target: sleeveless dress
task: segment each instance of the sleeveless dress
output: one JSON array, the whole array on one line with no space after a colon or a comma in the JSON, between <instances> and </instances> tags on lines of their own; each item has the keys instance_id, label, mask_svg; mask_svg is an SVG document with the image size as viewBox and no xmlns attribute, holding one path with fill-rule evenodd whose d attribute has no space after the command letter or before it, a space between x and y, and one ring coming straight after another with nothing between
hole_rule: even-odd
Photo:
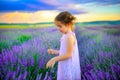
<instances>
[{"instance_id":1,"label":"sleeveless dress","mask_svg":"<svg viewBox=\"0 0 120 80\"><path fill-rule=\"evenodd\" d=\"M81 73L80 64L79 55L77 41L74 31L73 33L72 31L66 34L63 34L63 35L60 41L61 42L60 47L60 51L59 55L65 54L66 52L66 40L68 36L73 35L74 36L76 41L75 42L73 51L72 56L72 57L68 59L63 61L59 61L58 64L57 76L57 80L81 80Z\"/></svg>"}]
</instances>

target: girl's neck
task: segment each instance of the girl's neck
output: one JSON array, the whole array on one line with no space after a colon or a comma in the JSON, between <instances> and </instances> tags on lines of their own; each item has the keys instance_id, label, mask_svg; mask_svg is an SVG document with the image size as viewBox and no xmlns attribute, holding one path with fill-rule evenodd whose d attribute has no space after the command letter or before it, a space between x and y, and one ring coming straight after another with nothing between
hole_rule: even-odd
<instances>
[{"instance_id":1,"label":"girl's neck","mask_svg":"<svg viewBox=\"0 0 120 80\"><path fill-rule=\"evenodd\" d=\"M65 33L66 34L70 32L71 32L73 31L69 28Z\"/></svg>"}]
</instances>

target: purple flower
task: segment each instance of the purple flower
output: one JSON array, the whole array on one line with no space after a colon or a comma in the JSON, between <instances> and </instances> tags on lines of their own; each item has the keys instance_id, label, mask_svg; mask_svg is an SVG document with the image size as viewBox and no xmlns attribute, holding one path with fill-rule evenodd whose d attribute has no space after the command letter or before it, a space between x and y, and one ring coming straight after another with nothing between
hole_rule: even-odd
<instances>
[{"instance_id":1,"label":"purple flower","mask_svg":"<svg viewBox=\"0 0 120 80\"><path fill-rule=\"evenodd\" d=\"M36 80L41 80L42 74L41 72L41 74L37 74Z\"/></svg>"},{"instance_id":2,"label":"purple flower","mask_svg":"<svg viewBox=\"0 0 120 80\"><path fill-rule=\"evenodd\" d=\"M98 62L101 63L102 63L102 62L101 58L98 58Z\"/></svg>"},{"instance_id":3,"label":"purple flower","mask_svg":"<svg viewBox=\"0 0 120 80\"><path fill-rule=\"evenodd\" d=\"M98 75L100 79L100 80L104 80L104 73L101 71L99 71Z\"/></svg>"},{"instance_id":4,"label":"purple flower","mask_svg":"<svg viewBox=\"0 0 120 80\"><path fill-rule=\"evenodd\" d=\"M107 53L103 51L102 53L101 51L101 54L103 58L107 57Z\"/></svg>"},{"instance_id":5,"label":"purple flower","mask_svg":"<svg viewBox=\"0 0 120 80\"><path fill-rule=\"evenodd\" d=\"M92 69L93 69L93 67L89 62L86 66L86 68L88 71Z\"/></svg>"},{"instance_id":6,"label":"purple flower","mask_svg":"<svg viewBox=\"0 0 120 80\"><path fill-rule=\"evenodd\" d=\"M10 70L7 72L6 79L7 80L11 79L12 75L12 72Z\"/></svg>"},{"instance_id":7,"label":"purple flower","mask_svg":"<svg viewBox=\"0 0 120 80\"><path fill-rule=\"evenodd\" d=\"M20 59L19 61L21 65L26 67L27 65L27 61L23 56L21 61Z\"/></svg>"},{"instance_id":8,"label":"purple flower","mask_svg":"<svg viewBox=\"0 0 120 80\"><path fill-rule=\"evenodd\" d=\"M118 47L120 48L120 40L118 43Z\"/></svg>"},{"instance_id":9,"label":"purple flower","mask_svg":"<svg viewBox=\"0 0 120 80\"><path fill-rule=\"evenodd\" d=\"M118 66L114 64L113 63L112 67L115 73L119 75L120 73L120 66Z\"/></svg>"},{"instance_id":10,"label":"purple flower","mask_svg":"<svg viewBox=\"0 0 120 80\"><path fill-rule=\"evenodd\" d=\"M110 58L113 56L112 52L110 52L108 53Z\"/></svg>"},{"instance_id":11,"label":"purple flower","mask_svg":"<svg viewBox=\"0 0 120 80\"><path fill-rule=\"evenodd\" d=\"M84 75L85 76L87 80L92 80L91 74L89 72L85 72Z\"/></svg>"},{"instance_id":12,"label":"purple flower","mask_svg":"<svg viewBox=\"0 0 120 80\"><path fill-rule=\"evenodd\" d=\"M12 79L15 79L16 73L17 72L13 72L12 77Z\"/></svg>"},{"instance_id":13,"label":"purple flower","mask_svg":"<svg viewBox=\"0 0 120 80\"><path fill-rule=\"evenodd\" d=\"M16 71L18 74L21 70L20 66L18 66L16 70Z\"/></svg>"},{"instance_id":14,"label":"purple flower","mask_svg":"<svg viewBox=\"0 0 120 80\"><path fill-rule=\"evenodd\" d=\"M34 64L34 60L35 59L31 58L31 66L35 65Z\"/></svg>"},{"instance_id":15,"label":"purple flower","mask_svg":"<svg viewBox=\"0 0 120 80\"><path fill-rule=\"evenodd\" d=\"M26 80L27 72L26 70L24 73L19 75L18 80Z\"/></svg>"},{"instance_id":16,"label":"purple flower","mask_svg":"<svg viewBox=\"0 0 120 80\"><path fill-rule=\"evenodd\" d=\"M47 80L48 76L48 72L47 71L44 79L45 80Z\"/></svg>"},{"instance_id":17,"label":"purple flower","mask_svg":"<svg viewBox=\"0 0 120 80\"><path fill-rule=\"evenodd\" d=\"M110 80L110 75L107 71L105 74L106 79Z\"/></svg>"}]
</instances>

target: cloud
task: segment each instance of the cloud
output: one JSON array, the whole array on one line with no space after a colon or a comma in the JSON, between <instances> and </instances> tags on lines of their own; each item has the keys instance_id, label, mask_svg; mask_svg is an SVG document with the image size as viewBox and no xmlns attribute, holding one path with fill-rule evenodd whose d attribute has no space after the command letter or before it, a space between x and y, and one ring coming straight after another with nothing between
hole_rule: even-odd
<instances>
[{"instance_id":1,"label":"cloud","mask_svg":"<svg viewBox=\"0 0 120 80\"><path fill-rule=\"evenodd\" d=\"M0 0L0 22L15 22L15 23L19 22L21 23L23 22L30 23L28 22L33 23L38 22L53 21L53 20L56 15L57 14L62 11L68 11L75 15L79 15L79 16L82 22L82 18L84 21L87 20L94 19L94 20L98 18L98 20L101 19L101 20L105 18L101 17L103 18L98 17L98 16L103 15L109 15L106 19L120 19L120 17L118 17L118 13L119 15L120 14L119 9L120 4L120 0L48 0L16 0ZM95 15L97 15L96 16L92 16ZM112 15L112 18L110 16ZM113 15L112 14L114 14L114 17ZM117 13L117 16L115 16L116 15ZM103 16L105 17L107 16ZM98 15L99 14L101 15Z\"/></svg>"},{"instance_id":2,"label":"cloud","mask_svg":"<svg viewBox=\"0 0 120 80\"><path fill-rule=\"evenodd\" d=\"M120 4L120 0L97 0L95 1L103 5L111 5Z\"/></svg>"},{"instance_id":3,"label":"cloud","mask_svg":"<svg viewBox=\"0 0 120 80\"><path fill-rule=\"evenodd\" d=\"M40 10L42 11L30 12L17 12L19 11L14 12L10 12L4 13L5 14L0 13L0 22L5 23L3 22L12 23L30 23L45 22L53 22L54 18L59 12L60 11L54 10Z\"/></svg>"},{"instance_id":4,"label":"cloud","mask_svg":"<svg viewBox=\"0 0 120 80\"><path fill-rule=\"evenodd\" d=\"M53 0L47 1L49 0L40 0L37 2L41 2L49 5L57 6L55 5L60 5L60 4L58 0Z\"/></svg>"},{"instance_id":5,"label":"cloud","mask_svg":"<svg viewBox=\"0 0 120 80\"><path fill-rule=\"evenodd\" d=\"M26 13L28 12L19 12L15 11L17 12L13 12L3 13L5 14L1 13L0 14L0 23L31 23L46 22L53 22L54 19L57 14L61 12L60 11L54 10L41 10L43 11L30 12ZM78 14L74 15L77 19L78 22L94 21L98 20L96 21L103 20L118 20L120 19L119 14L113 15L115 14L97 14L91 13L93 14L80 14L82 15Z\"/></svg>"},{"instance_id":6,"label":"cloud","mask_svg":"<svg viewBox=\"0 0 120 80\"><path fill-rule=\"evenodd\" d=\"M76 0L75 2L75 0L72 2L77 3L85 4L88 3L98 3L102 5L111 5L120 4L120 0L79 0L81 1Z\"/></svg>"},{"instance_id":7,"label":"cloud","mask_svg":"<svg viewBox=\"0 0 120 80\"><path fill-rule=\"evenodd\" d=\"M46 4L51 5L59 5L64 4L65 5L70 3L74 3L77 4L75 3L79 4L77 3L81 4L92 3L97 3L103 5L111 5L120 4L120 0L49 0L51 1L43 0L38 0Z\"/></svg>"},{"instance_id":8,"label":"cloud","mask_svg":"<svg viewBox=\"0 0 120 80\"><path fill-rule=\"evenodd\" d=\"M32 11L47 10L68 10L75 14L79 14L79 13L81 14L89 12L85 9L87 8L82 7L81 5L85 6L83 5L91 3L97 3L94 5L98 6L96 5L108 6L106 5L111 5L120 4L120 0L48 0L50 1L46 0L0 0L0 7L1 5L0 10L0 12L7 12L22 11L28 11L28 12ZM79 8L79 6L81 7L83 8Z\"/></svg>"},{"instance_id":9,"label":"cloud","mask_svg":"<svg viewBox=\"0 0 120 80\"><path fill-rule=\"evenodd\" d=\"M21 1L19 0L0 0L3 1Z\"/></svg>"},{"instance_id":10,"label":"cloud","mask_svg":"<svg viewBox=\"0 0 120 80\"><path fill-rule=\"evenodd\" d=\"M60 6L56 8L57 10L64 11L68 11L72 13L73 14L84 14L88 13L86 9L85 11L85 8L80 4L75 4L69 3L71 4L67 4L64 6Z\"/></svg>"}]
</instances>

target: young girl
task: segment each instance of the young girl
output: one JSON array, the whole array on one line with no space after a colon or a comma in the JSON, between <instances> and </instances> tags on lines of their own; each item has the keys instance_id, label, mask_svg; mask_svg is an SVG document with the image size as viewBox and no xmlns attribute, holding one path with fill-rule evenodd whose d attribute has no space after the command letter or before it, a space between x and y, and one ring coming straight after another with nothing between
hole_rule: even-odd
<instances>
[{"instance_id":1,"label":"young girl","mask_svg":"<svg viewBox=\"0 0 120 80\"><path fill-rule=\"evenodd\" d=\"M47 64L46 63L46 68L53 67L56 62L58 62L57 80L81 80L81 72L80 67L79 56L78 49L77 40L74 32L72 31L74 30L73 26L75 19L76 18L69 13L70 12L64 11L66 12L62 12L57 15L54 21L54 22L58 27L58 29L63 35L60 41L61 41L60 48L60 50L58 50L48 49L48 53L51 54L58 54L60 55L49 60Z\"/></svg>"}]
</instances>

